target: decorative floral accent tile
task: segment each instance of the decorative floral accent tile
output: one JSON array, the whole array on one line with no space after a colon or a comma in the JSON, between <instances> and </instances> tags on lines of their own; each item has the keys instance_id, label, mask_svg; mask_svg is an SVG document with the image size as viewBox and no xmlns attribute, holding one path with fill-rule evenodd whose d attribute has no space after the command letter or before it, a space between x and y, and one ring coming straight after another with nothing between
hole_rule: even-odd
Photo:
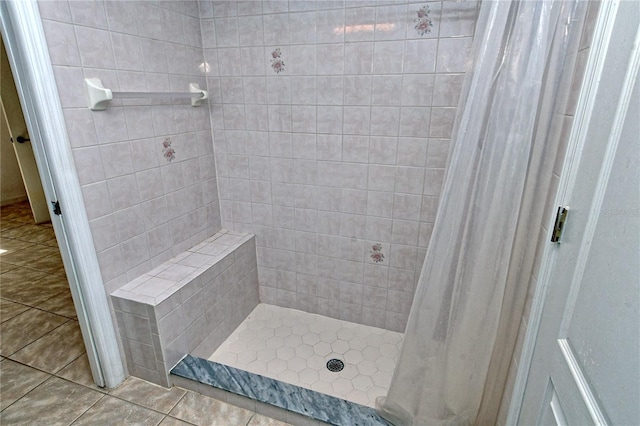
<instances>
[{"instance_id":1,"label":"decorative floral accent tile","mask_svg":"<svg viewBox=\"0 0 640 426\"><path fill-rule=\"evenodd\" d=\"M415 28L420 36L430 33L433 26L432 22L429 17L430 10L428 5L425 5L417 11L417 18L413 21L416 23Z\"/></svg>"},{"instance_id":2,"label":"decorative floral accent tile","mask_svg":"<svg viewBox=\"0 0 640 426\"><path fill-rule=\"evenodd\" d=\"M278 74L283 71L285 71L284 66L285 68L285 64L281 56L281 52L280 48L276 48L271 54L272 55L271 64L272 69Z\"/></svg>"},{"instance_id":3,"label":"decorative floral accent tile","mask_svg":"<svg viewBox=\"0 0 640 426\"><path fill-rule=\"evenodd\" d=\"M382 244L380 243L376 243L371 246L370 255L371 259L376 263L380 263L384 261L385 256L382 252Z\"/></svg>"},{"instance_id":4,"label":"decorative floral accent tile","mask_svg":"<svg viewBox=\"0 0 640 426\"><path fill-rule=\"evenodd\" d=\"M171 146L171 139L167 136L162 143L163 149L163 155L168 162L170 162L175 159L175 151Z\"/></svg>"}]
</instances>

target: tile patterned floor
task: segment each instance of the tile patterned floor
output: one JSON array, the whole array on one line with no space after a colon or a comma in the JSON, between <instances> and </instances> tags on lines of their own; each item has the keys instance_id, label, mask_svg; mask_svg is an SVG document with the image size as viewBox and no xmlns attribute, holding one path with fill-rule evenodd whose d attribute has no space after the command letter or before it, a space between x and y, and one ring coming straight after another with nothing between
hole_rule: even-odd
<instances>
[{"instance_id":1,"label":"tile patterned floor","mask_svg":"<svg viewBox=\"0 0 640 426\"><path fill-rule=\"evenodd\" d=\"M368 406L374 407L376 397L386 395L403 339L403 334L276 306L260 304L209 359L213 361ZM326 368L327 361L333 358L341 359L345 366L341 372L331 372Z\"/></svg>"},{"instance_id":2,"label":"tile patterned floor","mask_svg":"<svg viewBox=\"0 0 640 426\"><path fill-rule=\"evenodd\" d=\"M100 389L93 383L67 282L51 225L34 225L28 204L22 203L0 208L0 250L0 274L0 424L5 425L163 425L283 426L287 424L245 409L176 387L168 389L131 377L115 389Z\"/></svg>"}]
</instances>

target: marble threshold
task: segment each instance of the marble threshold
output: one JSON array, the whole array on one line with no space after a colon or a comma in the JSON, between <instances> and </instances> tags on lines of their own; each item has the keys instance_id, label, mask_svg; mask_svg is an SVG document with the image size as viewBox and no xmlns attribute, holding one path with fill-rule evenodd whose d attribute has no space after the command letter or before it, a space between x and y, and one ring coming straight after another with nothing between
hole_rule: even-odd
<instances>
[{"instance_id":1,"label":"marble threshold","mask_svg":"<svg viewBox=\"0 0 640 426\"><path fill-rule=\"evenodd\" d=\"M337 426L389 426L389 423L377 414L374 409L369 407L280 381L218 363L209 360L187 355L171 370L171 374L240 395L261 402L275 406L320 421Z\"/></svg>"}]
</instances>

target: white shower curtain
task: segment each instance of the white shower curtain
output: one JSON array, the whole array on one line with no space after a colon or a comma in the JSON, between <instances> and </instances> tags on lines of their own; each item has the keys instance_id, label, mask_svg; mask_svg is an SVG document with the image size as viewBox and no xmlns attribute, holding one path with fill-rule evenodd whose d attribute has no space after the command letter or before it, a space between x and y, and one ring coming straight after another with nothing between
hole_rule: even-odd
<instances>
[{"instance_id":1,"label":"white shower curtain","mask_svg":"<svg viewBox=\"0 0 640 426\"><path fill-rule=\"evenodd\" d=\"M387 396L376 401L377 412L396 425L464 425L494 420L505 380L488 380L488 371L505 369L492 364L509 358L516 338L508 321L519 321L531 267L531 258L543 212L540 206L549 187L550 172L549 161L556 154L558 136L553 114L567 98L556 93L573 62L567 59L567 52L575 48L577 28L571 24L584 18L584 2L547 0L543 1L484 1L481 7L474 42L474 62L468 71L457 118L448 171L430 245L425 260L411 310L403 347ZM485 392L499 392L497 401L483 402ZM477 417L482 403L491 406L481 420Z\"/></svg>"}]
</instances>

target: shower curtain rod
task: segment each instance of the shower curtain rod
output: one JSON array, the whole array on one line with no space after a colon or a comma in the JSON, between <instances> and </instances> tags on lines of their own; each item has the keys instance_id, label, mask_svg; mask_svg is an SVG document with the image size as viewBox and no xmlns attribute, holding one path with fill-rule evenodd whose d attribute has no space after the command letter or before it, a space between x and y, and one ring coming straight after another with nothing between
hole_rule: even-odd
<instances>
[{"instance_id":1,"label":"shower curtain rod","mask_svg":"<svg viewBox=\"0 0 640 426\"><path fill-rule=\"evenodd\" d=\"M90 109L95 111L106 110L109 102L115 98L132 99L148 98L155 99L191 99L191 105L195 107L201 105L204 100L208 99L208 92L200 88L197 83L189 83L189 92L114 92L107 88L106 89L99 78L85 78L85 85Z\"/></svg>"}]
</instances>

